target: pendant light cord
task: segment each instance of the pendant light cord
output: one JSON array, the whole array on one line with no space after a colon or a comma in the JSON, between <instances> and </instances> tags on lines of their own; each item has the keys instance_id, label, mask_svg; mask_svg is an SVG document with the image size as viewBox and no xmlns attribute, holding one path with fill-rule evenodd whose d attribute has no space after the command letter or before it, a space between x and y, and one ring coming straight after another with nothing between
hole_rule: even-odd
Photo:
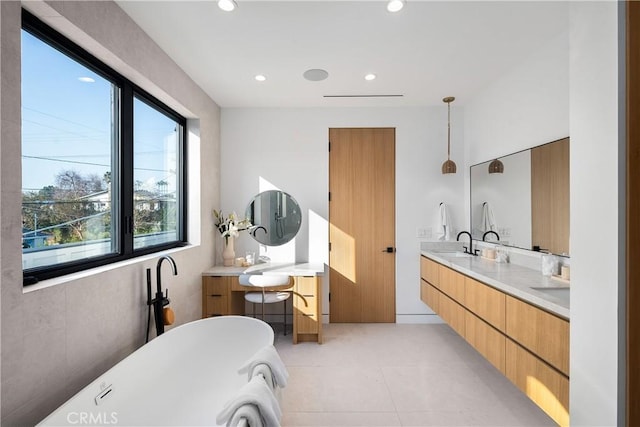
<instances>
[{"instance_id":1,"label":"pendant light cord","mask_svg":"<svg viewBox=\"0 0 640 427\"><path fill-rule=\"evenodd\" d=\"M448 108L448 160L450 160L450 120L450 102L447 102Z\"/></svg>"}]
</instances>

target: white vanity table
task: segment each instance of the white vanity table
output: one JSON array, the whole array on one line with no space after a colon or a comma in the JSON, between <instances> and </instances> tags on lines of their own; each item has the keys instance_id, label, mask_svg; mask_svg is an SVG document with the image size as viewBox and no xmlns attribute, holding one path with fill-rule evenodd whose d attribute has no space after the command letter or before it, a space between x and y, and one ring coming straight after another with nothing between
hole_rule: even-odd
<instances>
[{"instance_id":1,"label":"white vanity table","mask_svg":"<svg viewBox=\"0 0 640 427\"><path fill-rule=\"evenodd\" d=\"M324 275L324 263L284 263L271 262L258 264L248 267L231 267L215 266L202 273L202 318L225 315L244 315L245 304L244 293L248 291L254 291L255 288L240 285L238 278L241 274L283 275L289 275L291 279L288 285L278 287L277 290L289 290L293 292L293 343L308 341L322 343L322 292L320 276ZM267 290L276 290L268 287Z\"/></svg>"}]
</instances>

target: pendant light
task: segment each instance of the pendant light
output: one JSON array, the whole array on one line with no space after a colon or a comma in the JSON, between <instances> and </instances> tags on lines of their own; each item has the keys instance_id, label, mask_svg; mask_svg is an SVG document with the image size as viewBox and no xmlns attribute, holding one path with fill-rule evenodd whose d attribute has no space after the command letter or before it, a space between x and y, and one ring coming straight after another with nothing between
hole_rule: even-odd
<instances>
[{"instance_id":1,"label":"pendant light","mask_svg":"<svg viewBox=\"0 0 640 427\"><path fill-rule=\"evenodd\" d=\"M502 173L504 172L504 167L503 163L499 160L498 159L494 159L489 165L488 170L489 174Z\"/></svg>"},{"instance_id":2,"label":"pendant light","mask_svg":"<svg viewBox=\"0 0 640 427\"><path fill-rule=\"evenodd\" d=\"M444 162L442 166L442 173L447 174L456 173L457 168L455 163L450 158L450 103L454 101L456 97L444 97L443 102L447 103L448 107L448 131L447 140L448 142L447 161Z\"/></svg>"}]
</instances>

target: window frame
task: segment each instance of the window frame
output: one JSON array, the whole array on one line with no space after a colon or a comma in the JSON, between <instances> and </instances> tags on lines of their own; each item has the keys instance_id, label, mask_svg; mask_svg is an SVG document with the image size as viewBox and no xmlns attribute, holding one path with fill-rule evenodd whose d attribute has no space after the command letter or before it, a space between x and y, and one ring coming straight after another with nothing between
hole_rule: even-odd
<instances>
[{"instance_id":1,"label":"window frame","mask_svg":"<svg viewBox=\"0 0 640 427\"><path fill-rule=\"evenodd\" d=\"M118 206L113 215L113 237L118 239L115 253L52 265L27 269L23 269L23 286L32 285L40 281L66 275L187 245L187 198L188 194L187 135L186 119L175 111L82 48L23 8L21 29L109 81L119 89L118 129L117 134L119 141L112 146L114 167L111 173L119 175L119 186L113 190L112 203ZM180 126L178 148L177 190L179 194L176 201L179 214L177 229L177 240L134 250L134 232L133 228L134 198L134 130L133 106L135 97L176 122Z\"/></svg>"}]
</instances>

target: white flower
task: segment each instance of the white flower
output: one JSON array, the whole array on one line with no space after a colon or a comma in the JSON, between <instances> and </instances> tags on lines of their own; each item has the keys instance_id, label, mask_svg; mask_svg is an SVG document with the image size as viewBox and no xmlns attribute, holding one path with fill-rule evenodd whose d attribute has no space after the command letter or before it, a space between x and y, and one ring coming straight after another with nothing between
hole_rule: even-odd
<instances>
[{"instance_id":1,"label":"white flower","mask_svg":"<svg viewBox=\"0 0 640 427\"><path fill-rule=\"evenodd\" d=\"M245 219L238 221L235 212L229 214L226 219L221 211L213 210L213 214L216 220L215 226L221 234L226 239L229 237L238 237L240 231L246 230L250 228L251 224L249 220Z\"/></svg>"},{"instance_id":2,"label":"white flower","mask_svg":"<svg viewBox=\"0 0 640 427\"><path fill-rule=\"evenodd\" d=\"M229 226L228 230L223 233L223 236L229 236L234 237L234 238L239 236L239 229L235 224L231 222L229 225Z\"/></svg>"}]
</instances>

